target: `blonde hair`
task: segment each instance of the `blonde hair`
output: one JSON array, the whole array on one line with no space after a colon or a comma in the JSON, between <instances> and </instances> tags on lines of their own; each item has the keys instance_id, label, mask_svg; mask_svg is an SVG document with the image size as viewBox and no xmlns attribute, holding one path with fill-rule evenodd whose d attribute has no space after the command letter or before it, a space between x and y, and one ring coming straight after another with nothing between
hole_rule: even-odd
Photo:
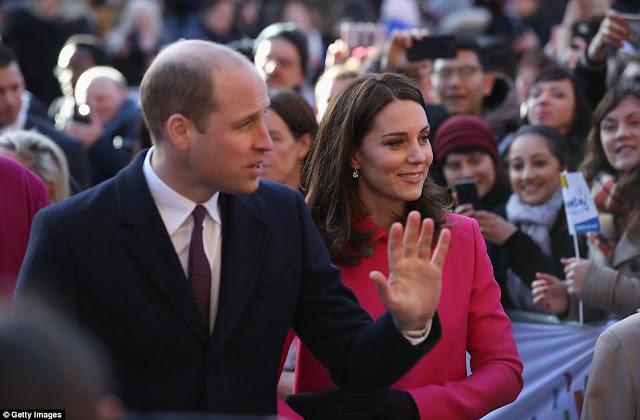
<instances>
[{"instance_id":1,"label":"blonde hair","mask_svg":"<svg viewBox=\"0 0 640 420\"><path fill-rule=\"evenodd\" d=\"M0 146L13 151L22 159L22 163L30 170L43 180L47 186L51 188L50 201L52 204L63 200L69 197L70 193L69 188L69 171L66 158L62 150L59 146L46 136L35 131L21 130L7 133L0 136Z\"/></svg>"}]
</instances>

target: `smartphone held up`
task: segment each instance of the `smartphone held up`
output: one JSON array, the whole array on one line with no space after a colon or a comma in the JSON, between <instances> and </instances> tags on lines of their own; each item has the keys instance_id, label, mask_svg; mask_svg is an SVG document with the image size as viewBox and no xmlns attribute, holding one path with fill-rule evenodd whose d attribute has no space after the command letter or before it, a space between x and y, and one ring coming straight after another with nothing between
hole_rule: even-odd
<instances>
[{"instance_id":1,"label":"smartphone held up","mask_svg":"<svg viewBox=\"0 0 640 420\"><path fill-rule=\"evenodd\" d=\"M449 35L431 35L419 40L413 40L413 47L407 50L407 59L411 62L421 61L425 59L448 58L454 58L457 52L455 36Z\"/></svg>"},{"instance_id":2,"label":"smartphone held up","mask_svg":"<svg viewBox=\"0 0 640 420\"><path fill-rule=\"evenodd\" d=\"M459 205L466 204L472 204L475 210L481 209L481 205L476 184L473 180L469 179L458 180L454 185L454 189L458 197Z\"/></svg>"}]
</instances>

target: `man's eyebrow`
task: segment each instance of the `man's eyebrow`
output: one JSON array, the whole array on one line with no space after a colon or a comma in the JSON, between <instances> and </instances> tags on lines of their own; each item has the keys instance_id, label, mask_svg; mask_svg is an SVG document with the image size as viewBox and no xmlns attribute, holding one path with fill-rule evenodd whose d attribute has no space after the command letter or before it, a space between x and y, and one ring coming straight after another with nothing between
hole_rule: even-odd
<instances>
[{"instance_id":1,"label":"man's eyebrow","mask_svg":"<svg viewBox=\"0 0 640 420\"><path fill-rule=\"evenodd\" d=\"M257 112L247 115L240 119L236 121L232 122L232 125L237 127L242 125L248 122L251 122L256 120L260 117L261 113L262 112Z\"/></svg>"}]
</instances>

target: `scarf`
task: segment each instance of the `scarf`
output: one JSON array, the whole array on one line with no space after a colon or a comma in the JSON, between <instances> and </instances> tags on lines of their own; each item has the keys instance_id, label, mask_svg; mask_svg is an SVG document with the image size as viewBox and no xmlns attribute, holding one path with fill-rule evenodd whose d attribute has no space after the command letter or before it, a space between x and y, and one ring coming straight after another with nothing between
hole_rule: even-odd
<instances>
[{"instance_id":1,"label":"scarf","mask_svg":"<svg viewBox=\"0 0 640 420\"><path fill-rule=\"evenodd\" d=\"M512 194L506 205L507 220L517 225L522 232L531 237L545 255L551 256L551 242L550 231L556 220L563 203L561 188L558 188L547 202L539 205L531 205L522 201L516 194ZM513 269L508 268L506 289L515 308L536 312L541 312L540 308L533 304L533 298L529 285L520 278Z\"/></svg>"},{"instance_id":2,"label":"scarf","mask_svg":"<svg viewBox=\"0 0 640 420\"><path fill-rule=\"evenodd\" d=\"M618 189L616 185L616 177L608 173L601 172L593 180L591 192L595 205L598 210L598 214L600 226L600 232L592 232L588 233L589 246L591 253L600 253L608 263L610 261L617 242L619 240L621 229L624 229L625 222L624 218L625 208L622 198L619 196ZM596 256L594 254L594 258L601 259Z\"/></svg>"}]
</instances>

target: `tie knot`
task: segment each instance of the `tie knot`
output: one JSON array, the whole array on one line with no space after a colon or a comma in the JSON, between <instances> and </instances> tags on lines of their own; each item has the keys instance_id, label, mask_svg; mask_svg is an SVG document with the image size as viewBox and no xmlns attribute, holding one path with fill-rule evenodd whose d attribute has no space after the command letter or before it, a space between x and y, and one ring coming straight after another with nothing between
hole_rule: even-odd
<instances>
[{"instance_id":1,"label":"tie knot","mask_svg":"<svg viewBox=\"0 0 640 420\"><path fill-rule=\"evenodd\" d=\"M206 213L206 209L205 207L201 205L197 205L193 211L194 221L195 226L201 226L203 222Z\"/></svg>"}]
</instances>

